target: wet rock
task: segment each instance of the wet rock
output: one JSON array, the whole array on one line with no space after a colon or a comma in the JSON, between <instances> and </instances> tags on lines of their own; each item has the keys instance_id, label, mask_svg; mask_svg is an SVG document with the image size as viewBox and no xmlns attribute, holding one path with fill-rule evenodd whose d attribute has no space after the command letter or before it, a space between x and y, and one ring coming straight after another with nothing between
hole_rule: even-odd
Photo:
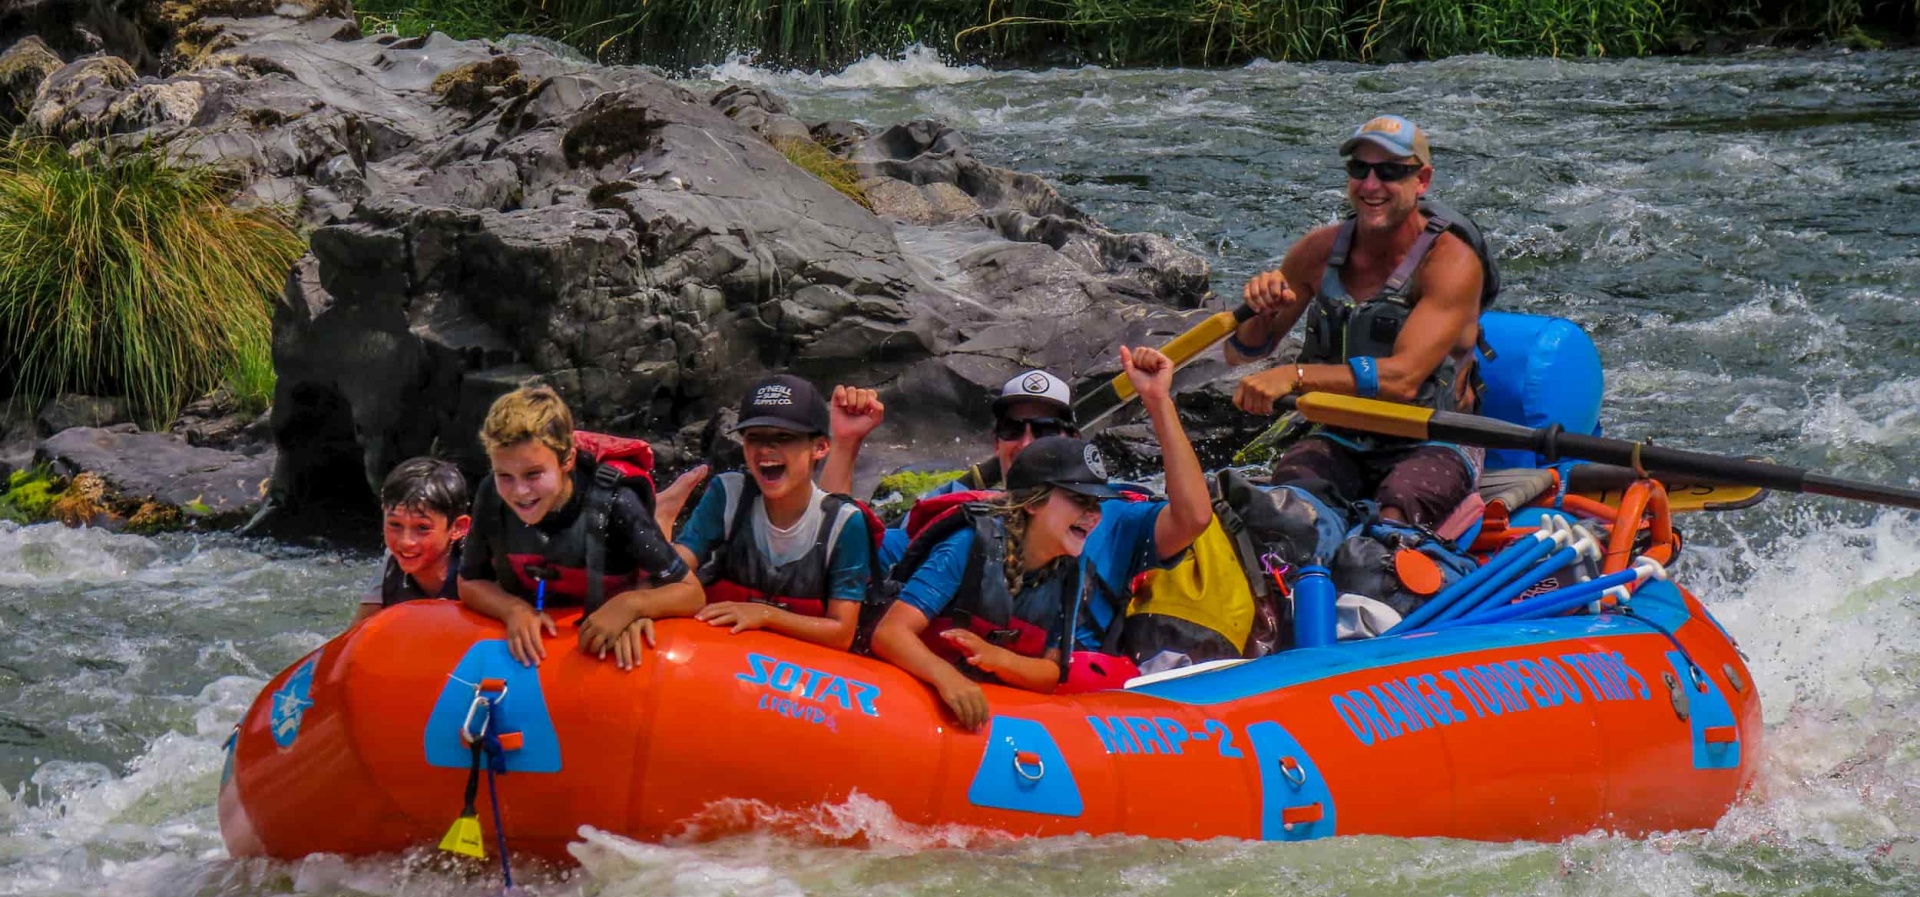
<instances>
[{"instance_id":1,"label":"wet rock","mask_svg":"<svg viewBox=\"0 0 1920 897\"><path fill-rule=\"evenodd\" d=\"M102 428L130 421L127 403L123 398L92 396L77 394L62 394L41 407L35 417L42 435L51 435L67 429L79 427Z\"/></svg>"},{"instance_id":2,"label":"wet rock","mask_svg":"<svg viewBox=\"0 0 1920 897\"><path fill-rule=\"evenodd\" d=\"M253 453L271 442L271 432L266 424L267 417L247 411L235 396L224 385L211 394L188 404L169 428L170 432L185 438L190 445Z\"/></svg>"},{"instance_id":3,"label":"wet rock","mask_svg":"<svg viewBox=\"0 0 1920 897\"><path fill-rule=\"evenodd\" d=\"M46 76L37 89L34 104L25 121L31 131L65 140L104 135L110 128L113 105L122 98L122 92L136 82L138 76L127 62L115 56L97 56L75 61Z\"/></svg>"},{"instance_id":4,"label":"wet rock","mask_svg":"<svg viewBox=\"0 0 1920 897\"><path fill-rule=\"evenodd\" d=\"M249 518L265 499L274 456L271 449L248 455L192 446L175 434L131 432L128 428L105 429L81 427L62 431L39 444L36 462L50 464L57 475L67 477L89 472L105 483L111 496L123 506L153 503L215 526L229 525Z\"/></svg>"},{"instance_id":5,"label":"wet rock","mask_svg":"<svg viewBox=\"0 0 1920 897\"><path fill-rule=\"evenodd\" d=\"M978 161L961 133L922 121L873 131L846 121L807 126L764 87L731 87L705 98L638 68L603 68L549 53L536 42L489 43L432 37L367 39L326 0L268 8L263 0L203 0L195 17L169 4L170 54L183 69L141 81L129 65L103 56L59 68L40 87L29 117L42 132L119 144L160 143L185 161L217 164L235 173L247 202L287 203L311 229L310 252L291 273L275 312L276 392L268 425L275 441L275 500L301 514L330 501L358 521L380 476L404 458L436 451L483 471L474 434L491 400L534 376L558 387L585 426L650 436L687 459L711 446L679 445L750 381L773 369L884 388L900 432L918 433L984 417L985 394L1022 366L1045 366L1086 386L1114 371L1117 344L1158 340L1184 329L1205 287L1205 263L1160 238L1112 234L1069 205L1042 180ZM775 143L813 140L841 155L870 187L871 211L789 161ZM175 428L184 443L247 445L250 424L232 412L207 413Z\"/></svg>"},{"instance_id":6,"label":"wet rock","mask_svg":"<svg viewBox=\"0 0 1920 897\"><path fill-rule=\"evenodd\" d=\"M63 67L64 63L38 35L30 35L16 42L0 55L0 124L15 125L20 123L31 106L42 82Z\"/></svg>"}]
</instances>

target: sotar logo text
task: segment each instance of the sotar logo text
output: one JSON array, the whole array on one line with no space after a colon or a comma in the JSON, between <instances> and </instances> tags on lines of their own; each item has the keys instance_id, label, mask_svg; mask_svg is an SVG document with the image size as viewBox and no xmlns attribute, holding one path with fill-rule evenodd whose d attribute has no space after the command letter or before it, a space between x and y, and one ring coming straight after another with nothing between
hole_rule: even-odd
<instances>
[{"instance_id":1,"label":"sotar logo text","mask_svg":"<svg viewBox=\"0 0 1920 897\"><path fill-rule=\"evenodd\" d=\"M751 671L736 674L737 679L748 684L760 686L778 694L844 710L857 710L867 716L879 716L876 701L881 692L879 687L869 683L848 679L827 671L803 667L758 653L749 653L747 657Z\"/></svg>"},{"instance_id":2,"label":"sotar logo text","mask_svg":"<svg viewBox=\"0 0 1920 897\"><path fill-rule=\"evenodd\" d=\"M791 388L783 385L771 385L760 388L756 393L753 401L753 405L793 405Z\"/></svg>"}]
</instances>

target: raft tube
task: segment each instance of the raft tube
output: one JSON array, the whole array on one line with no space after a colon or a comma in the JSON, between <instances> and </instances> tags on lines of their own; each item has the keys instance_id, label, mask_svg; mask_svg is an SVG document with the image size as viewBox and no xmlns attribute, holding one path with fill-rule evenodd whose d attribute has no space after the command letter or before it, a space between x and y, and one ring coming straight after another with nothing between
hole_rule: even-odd
<instances>
[{"instance_id":1,"label":"raft tube","mask_svg":"<svg viewBox=\"0 0 1920 897\"><path fill-rule=\"evenodd\" d=\"M631 673L575 650L567 617L537 670L510 660L499 624L446 601L419 601L382 612L298 661L265 687L232 738L218 802L223 836L233 856L371 855L436 844L459 811L472 755L458 734L480 683L507 689L497 709L500 731L519 732L497 787L511 849L564 862L583 824L641 840L722 834L744 804L773 814L841 804L857 793L885 802L901 820L1034 836L1119 833L1173 839L1235 838L1292 841L1356 834L1552 841L1599 829L1628 834L1711 827L1755 779L1763 719L1750 674L1727 635L1690 594L1670 582L1650 581L1633 596L1629 612L1476 625L1304 649L1131 683L1127 689L1064 697L986 686L994 717L981 732L959 730L932 690L889 664L756 631L737 635L693 620L661 621L658 647ZM498 843L482 792L485 844Z\"/></svg>"}]
</instances>

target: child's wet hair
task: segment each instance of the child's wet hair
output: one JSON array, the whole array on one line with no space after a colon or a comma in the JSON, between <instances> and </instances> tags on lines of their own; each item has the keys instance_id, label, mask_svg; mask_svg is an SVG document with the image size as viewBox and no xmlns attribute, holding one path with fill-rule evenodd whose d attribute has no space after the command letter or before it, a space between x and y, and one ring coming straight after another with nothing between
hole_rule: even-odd
<instances>
[{"instance_id":1,"label":"child's wet hair","mask_svg":"<svg viewBox=\"0 0 1920 897\"><path fill-rule=\"evenodd\" d=\"M445 460L427 457L416 457L400 464L389 473L382 485L380 499L383 510L405 509L442 514L450 521L469 512L468 482L455 465Z\"/></svg>"},{"instance_id":2,"label":"child's wet hair","mask_svg":"<svg viewBox=\"0 0 1920 897\"><path fill-rule=\"evenodd\" d=\"M490 452L520 444L530 440L537 440L551 450L564 463L573 450L573 418L566 404L552 388L544 385L522 387L502 396L492 404L479 434L484 448Z\"/></svg>"}]
</instances>

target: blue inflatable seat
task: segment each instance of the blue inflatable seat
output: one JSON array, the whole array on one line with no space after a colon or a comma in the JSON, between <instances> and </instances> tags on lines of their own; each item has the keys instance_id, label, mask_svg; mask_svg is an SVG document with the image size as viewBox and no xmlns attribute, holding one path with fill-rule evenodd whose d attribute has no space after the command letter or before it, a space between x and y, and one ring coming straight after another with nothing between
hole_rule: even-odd
<instances>
[{"instance_id":1,"label":"blue inflatable seat","mask_svg":"<svg viewBox=\"0 0 1920 897\"><path fill-rule=\"evenodd\" d=\"M1600 435L1600 410L1604 392L1604 376L1597 347L1579 325L1558 317L1491 311L1482 314L1480 321L1485 341L1497 355L1492 360L1477 352L1479 372L1487 387L1481 396L1480 414L1531 428L1542 428L1558 423L1569 433ZM1546 460L1531 450L1489 450L1485 468L1542 467Z\"/></svg>"}]
</instances>

